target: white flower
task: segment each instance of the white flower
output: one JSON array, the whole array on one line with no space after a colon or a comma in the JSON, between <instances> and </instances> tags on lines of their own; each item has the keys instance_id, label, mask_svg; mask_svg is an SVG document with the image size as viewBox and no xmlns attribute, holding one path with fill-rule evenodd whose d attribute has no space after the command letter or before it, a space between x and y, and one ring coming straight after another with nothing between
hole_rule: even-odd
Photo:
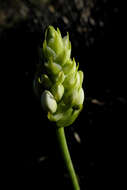
<instances>
[{"instance_id":1,"label":"white flower","mask_svg":"<svg viewBox=\"0 0 127 190\"><path fill-rule=\"evenodd\" d=\"M47 90L46 90L42 93L41 98L41 103L44 110L48 112L55 113L57 109L57 105L56 100L55 100L53 95Z\"/></svg>"}]
</instances>

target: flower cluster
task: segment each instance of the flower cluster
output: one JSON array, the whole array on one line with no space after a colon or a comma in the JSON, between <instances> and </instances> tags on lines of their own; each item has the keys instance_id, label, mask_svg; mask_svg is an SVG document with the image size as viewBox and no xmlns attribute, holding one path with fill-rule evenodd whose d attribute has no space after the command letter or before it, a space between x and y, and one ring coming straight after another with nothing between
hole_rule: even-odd
<instances>
[{"instance_id":1,"label":"flower cluster","mask_svg":"<svg viewBox=\"0 0 127 190\"><path fill-rule=\"evenodd\" d=\"M43 62L40 66L37 72L34 83L34 87L37 93L39 93L43 109L47 112L48 120L56 122L57 127L63 127L71 125L75 120L79 114L82 109L83 105L84 97L84 92L82 87L83 77L83 72L79 70L79 64L76 65L75 59L71 59L71 44L69 40L69 33L63 39L59 30L60 29L55 30L53 26L49 26L45 33L45 39L43 45Z\"/></svg>"}]
</instances>

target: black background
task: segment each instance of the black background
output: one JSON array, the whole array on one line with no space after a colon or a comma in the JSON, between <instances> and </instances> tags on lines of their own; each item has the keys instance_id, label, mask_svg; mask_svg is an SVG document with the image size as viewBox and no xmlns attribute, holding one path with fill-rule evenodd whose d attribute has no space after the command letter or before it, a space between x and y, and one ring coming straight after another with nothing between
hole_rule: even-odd
<instances>
[{"instance_id":1,"label":"black background","mask_svg":"<svg viewBox=\"0 0 127 190\"><path fill-rule=\"evenodd\" d=\"M76 30L77 23L72 20L71 25L66 28L60 17L52 23L46 23L59 27L64 36L68 30L72 44L72 55L80 63L80 67L84 72L84 81L83 85L86 96L84 104L84 109L76 121L72 126L65 129L69 147L74 165L80 180L81 189L86 190L95 189L113 189L117 187L121 188L124 183L124 173L126 162L125 156L126 150L126 106L127 102L126 89L126 48L127 38L125 5L119 1L107 1L108 3L101 9L106 11L103 30L99 27L93 28L94 43L88 46L86 43L86 38L83 33L79 34ZM36 65L39 59L38 51L38 47L41 47L44 37L44 31L46 27L39 27L32 33L27 25L24 21L13 28L8 29L3 32L0 38L1 54L1 73L3 90L0 91L3 96L1 100L2 115L3 123L1 119L2 151L3 162L0 163L3 167L2 174L5 178L5 185L11 185L18 190L20 187L29 189L33 187L37 189L60 189L71 188L68 177L57 146L54 127L47 120L41 108L40 103L36 98L33 91L33 81ZM77 142L74 136L74 132L78 133L81 139L81 144ZM91 103L93 99L99 100L102 104ZM98 16L95 11L95 18L99 18L103 13ZM118 9L117 13L113 12L114 8ZM39 157L43 157L43 161L39 161ZM97 5L101 7L99 0Z\"/></svg>"}]
</instances>

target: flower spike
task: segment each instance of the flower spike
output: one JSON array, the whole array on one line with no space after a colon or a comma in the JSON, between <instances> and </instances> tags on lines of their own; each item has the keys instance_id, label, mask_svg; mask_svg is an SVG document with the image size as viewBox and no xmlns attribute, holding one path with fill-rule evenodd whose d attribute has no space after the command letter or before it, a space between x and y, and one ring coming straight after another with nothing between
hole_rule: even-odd
<instances>
[{"instance_id":1,"label":"flower spike","mask_svg":"<svg viewBox=\"0 0 127 190\"><path fill-rule=\"evenodd\" d=\"M50 121L54 121L58 127L65 127L73 123L79 114L82 109L83 105L84 97L84 92L82 88L83 77L83 73L82 71L78 71L79 66L79 62L77 65L74 58L73 57L73 61L70 56L71 54L71 44L69 40L69 36L68 32L66 36L62 38L59 28L58 27L56 31L53 26L49 26L46 31L45 34L45 39L43 45L43 53L44 61L42 64L42 70L37 73L41 73L41 85L37 84L40 80L37 80L35 84L36 84L35 88L43 88L43 90L39 89L37 90L43 94L40 94L42 105L42 106L46 111L47 109L48 118ZM53 106L53 110L51 109L51 105ZM39 76L35 78L39 79ZM61 115L61 117L57 116ZM53 98L50 97L52 96ZM48 102L43 102L46 101Z\"/></svg>"}]
</instances>

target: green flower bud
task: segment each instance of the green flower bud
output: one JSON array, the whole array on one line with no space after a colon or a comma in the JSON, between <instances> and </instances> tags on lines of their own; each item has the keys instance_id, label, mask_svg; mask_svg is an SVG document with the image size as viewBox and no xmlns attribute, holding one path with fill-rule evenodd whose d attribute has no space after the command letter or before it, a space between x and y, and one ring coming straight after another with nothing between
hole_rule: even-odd
<instances>
[{"instance_id":1,"label":"green flower bud","mask_svg":"<svg viewBox=\"0 0 127 190\"><path fill-rule=\"evenodd\" d=\"M50 56L54 58L55 61L55 57L62 52L63 48L63 44L64 46L61 34L58 28L57 31L51 26L49 26L45 34L45 40L43 46L44 55L46 59L49 59Z\"/></svg>"},{"instance_id":2,"label":"green flower bud","mask_svg":"<svg viewBox=\"0 0 127 190\"><path fill-rule=\"evenodd\" d=\"M61 99L64 93L64 88L62 84L54 84L56 85L52 86L51 91L56 101L59 102Z\"/></svg>"},{"instance_id":3,"label":"green flower bud","mask_svg":"<svg viewBox=\"0 0 127 190\"><path fill-rule=\"evenodd\" d=\"M76 69L76 63L74 59L73 58L73 62L70 58L62 68L65 75L69 75L70 74L75 73Z\"/></svg>"},{"instance_id":4,"label":"green flower bud","mask_svg":"<svg viewBox=\"0 0 127 190\"><path fill-rule=\"evenodd\" d=\"M43 45L43 55L44 59L38 72L39 78L37 75L34 84L35 89L36 87L36 92L40 93L41 101L43 109L46 110L48 119L51 121L56 122L57 127L64 127L69 125L73 123L78 116L81 111L83 107L84 96L84 92L82 87L83 79L83 72L78 70L80 64L76 64L75 59L71 60L71 44L69 40L69 33L63 39L59 30L60 29L55 30L52 26L49 26L45 34L45 39Z\"/></svg>"},{"instance_id":5,"label":"green flower bud","mask_svg":"<svg viewBox=\"0 0 127 190\"><path fill-rule=\"evenodd\" d=\"M53 48L53 50L56 54L56 55L60 53L62 51L63 47L63 42L61 34L58 28L57 27L57 31L51 26L49 26L47 30L47 32L45 38L47 43L47 47L48 45L52 50Z\"/></svg>"},{"instance_id":6,"label":"green flower bud","mask_svg":"<svg viewBox=\"0 0 127 190\"><path fill-rule=\"evenodd\" d=\"M48 73L52 75L56 75L59 74L59 73L62 69L60 65L54 62L53 61L51 57L49 60L49 61L44 64L46 68Z\"/></svg>"},{"instance_id":7,"label":"green flower bud","mask_svg":"<svg viewBox=\"0 0 127 190\"><path fill-rule=\"evenodd\" d=\"M79 105L79 107L83 104L84 98L84 92L82 88L78 89L80 90L74 90L72 94L70 102L71 100L72 104L71 102L72 106L78 107Z\"/></svg>"}]
</instances>

